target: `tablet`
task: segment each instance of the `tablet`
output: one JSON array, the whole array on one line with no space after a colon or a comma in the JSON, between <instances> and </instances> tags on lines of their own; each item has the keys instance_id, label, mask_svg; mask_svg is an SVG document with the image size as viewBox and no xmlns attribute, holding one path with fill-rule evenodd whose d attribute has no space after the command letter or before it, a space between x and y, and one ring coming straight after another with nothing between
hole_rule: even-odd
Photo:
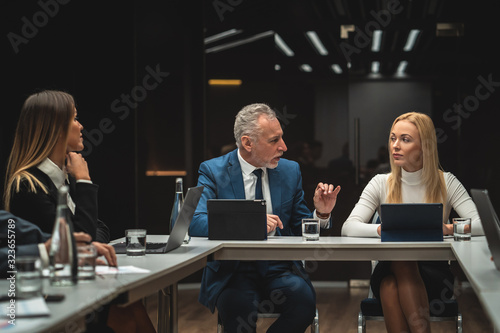
<instances>
[{"instance_id":1,"label":"tablet","mask_svg":"<svg viewBox=\"0 0 500 333\"><path fill-rule=\"evenodd\" d=\"M265 200L220 199L209 199L207 202L208 228L208 238L211 240L263 240L267 239L267 221L266 204Z\"/></svg>"},{"instance_id":2,"label":"tablet","mask_svg":"<svg viewBox=\"0 0 500 333\"><path fill-rule=\"evenodd\" d=\"M443 241L443 205L440 203L399 203L397 204L381 204L381 241Z\"/></svg>"}]
</instances>

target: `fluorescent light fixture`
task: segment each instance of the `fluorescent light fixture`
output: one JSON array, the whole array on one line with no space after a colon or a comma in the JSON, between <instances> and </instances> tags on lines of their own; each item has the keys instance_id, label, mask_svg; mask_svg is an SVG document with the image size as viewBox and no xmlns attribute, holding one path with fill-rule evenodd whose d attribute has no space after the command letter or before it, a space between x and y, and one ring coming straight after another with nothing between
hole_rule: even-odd
<instances>
[{"instance_id":1,"label":"fluorescent light fixture","mask_svg":"<svg viewBox=\"0 0 500 333\"><path fill-rule=\"evenodd\" d=\"M421 31L417 29L412 29L409 34L405 45L403 50L407 52L412 50L415 44L416 40L419 35Z\"/></svg>"},{"instance_id":2,"label":"fluorescent light fixture","mask_svg":"<svg viewBox=\"0 0 500 333\"><path fill-rule=\"evenodd\" d=\"M372 40L372 45L371 50L374 52L378 52L380 51L382 35L382 31L380 30L374 30Z\"/></svg>"},{"instance_id":3,"label":"fluorescent light fixture","mask_svg":"<svg viewBox=\"0 0 500 333\"><path fill-rule=\"evenodd\" d=\"M232 29L225 31L205 38L204 41L205 44L209 44L209 43L217 41L231 36L236 35L242 32L242 30Z\"/></svg>"},{"instance_id":4,"label":"fluorescent light fixture","mask_svg":"<svg viewBox=\"0 0 500 333\"><path fill-rule=\"evenodd\" d=\"M275 43L282 52L286 55L290 57L292 57L294 56L294 52L293 52L279 35L280 34L275 33L274 37L275 39Z\"/></svg>"},{"instance_id":5,"label":"fluorescent light fixture","mask_svg":"<svg viewBox=\"0 0 500 333\"><path fill-rule=\"evenodd\" d=\"M274 71L278 71L281 70L281 66L279 64L275 64L274 69L276 70Z\"/></svg>"},{"instance_id":6,"label":"fluorescent light fixture","mask_svg":"<svg viewBox=\"0 0 500 333\"><path fill-rule=\"evenodd\" d=\"M307 31L306 34L307 37L314 47L317 52L321 55L325 56L328 55L328 51L327 50L323 44L315 31Z\"/></svg>"},{"instance_id":7,"label":"fluorescent light fixture","mask_svg":"<svg viewBox=\"0 0 500 333\"><path fill-rule=\"evenodd\" d=\"M374 61L373 63L372 61L371 68L371 72L375 74L379 73L380 66L380 62L376 61Z\"/></svg>"},{"instance_id":8,"label":"fluorescent light fixture","mask_svg":"<svg viewBox=\"0 0 500 333\"><path fill-rule=\"evenodd\" d=\"M301 71L306 72L312 72L312 67L310 65L306 64L303 64L299 67Z\"/></svg>"},{"instance_id":9,"label":"fluorescent light fixture","mask_svg":"<svg viewBox=\"0 0 500 333\"><path fill-rule=\"evenodd\" d=\"M274 31L270 30L259 34L254 35L250 37L220 45L209 48L205 50L205 53L214 53L218 52L232 48L259 40L270 36L274 34Z\"/></svg>"},{"instance_id":10,"label":"fluorescent light fixture","mask_svg":"<svg viewBox=\"0 0 500 333\"><path fill-rule=\"evenodd\" d=\"M242 84L242 80L236 79L212 79L208 81L209 85L236 85L238 86Z\"/></svg>"},{"instance_id":11,"label":"fluorescent light fixture","mask_svg":"<svg viewBox=\"0 0 500 333\"><path fill-rule=\"evenodd\" d=\"M332 71L337 74L342 74L343 72L341 67L337 64L332 64L331 67Z\"/></svg>"},{"instance_id":12,"label":"fluorescent light fixture","mask_svg":"<svg viewBox=\"0 0 500 333\"><path fill-rule=\"evenodd\" d=\"M408 65L408 62L406 61L401 61L398 66L397 70L397 74L399 75L403 75L405 72Z\"/></svg>"}]
</instances>

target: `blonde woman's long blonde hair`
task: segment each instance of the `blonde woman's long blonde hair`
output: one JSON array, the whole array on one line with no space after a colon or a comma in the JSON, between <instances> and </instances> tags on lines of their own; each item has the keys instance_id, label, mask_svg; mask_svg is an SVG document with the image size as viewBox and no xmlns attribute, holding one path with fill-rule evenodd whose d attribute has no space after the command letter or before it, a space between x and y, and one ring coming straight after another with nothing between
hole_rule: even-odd
<instances>
[{"instance_id":1,"label":"blonde woman's long blonde hair","mask_svg":"<svg viewBox=\"0 0 500 333\"><path fill-rule=\"evenodd\" d=\"M415 125L419 133L422 152L423 167L422 172L423 182L426 187L425 203L445 203L447 194L443 173L442 169L439 162L437 147L437 142L435 128L431 118L425 114L417 112L408 112L396 118L392 125L390 133L392 133L396 123L403 120L408 121ZM402 193L401 182L402 174L401 167L395 165L393 156L390 152L390 158L391 172L388 178L388 193L386 199L387 203L402 203ZM389 151L392 144L391 139L391 135L389 135Z\"/></svg>"},{"instance_id":2,"label":"blonde woman's long blonde hair","mask_svg":"<svg viewBox=\"0 0 500 333\"><path fill-rule=\"evenodd\" d=\"M68 135L70 121L74 117L75 107L74 99L70 94L60 91L47 90L33 94L27 98L22 107L15 134L13 146L8 160L4 191L4 205L6 210L10 210L10 201L13 193L19 192L21 181L26 180L31 191L36 193L38 185L46 194L47 188L27 170L36 166L49 156L59 139L66 140Z\"/></svg>"}]
</instances>

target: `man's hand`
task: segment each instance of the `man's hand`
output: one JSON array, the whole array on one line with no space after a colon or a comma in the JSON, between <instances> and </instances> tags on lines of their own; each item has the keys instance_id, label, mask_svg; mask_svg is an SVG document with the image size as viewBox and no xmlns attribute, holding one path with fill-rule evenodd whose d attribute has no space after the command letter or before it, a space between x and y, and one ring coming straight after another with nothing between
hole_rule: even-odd
<instances>
[{"instance_id":1,"label":"man's hand","mask_svg":"<svg viewBox=\"0 0 500 333\"><path fill-rule=\"evenodd\" d=\"M315 208L317 212L323 214L327 214L331 213L336 203L338 193L339 193L341 189L340 185L335 188L332 184L326 184L319 182L316 188L313 199Z\"/></svg>"},{"instance_id":2,"label":"man's hand","mask_svg":"<svg viewBox=\"0 0 500 333\"><path fill-rule=\"evenodd\" d=\"M283 229L283 224L280 219L279 216L271 214L267 214L267 233L268 233L276 229L276 227L280 227L278 228Z\"/></svg>"}]
</instances>

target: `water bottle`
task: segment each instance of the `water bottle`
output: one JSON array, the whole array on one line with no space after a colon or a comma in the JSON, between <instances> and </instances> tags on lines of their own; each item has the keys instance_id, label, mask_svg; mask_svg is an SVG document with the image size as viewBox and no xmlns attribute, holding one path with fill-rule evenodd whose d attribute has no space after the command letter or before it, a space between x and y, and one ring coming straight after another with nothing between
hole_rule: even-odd
<instances>
[{"instance_id":1,"label":"water bottle","mask_svg":"<svg viewBox=\"0 0 500 333\"><path fill-rule=\"evenodd\" d=\"M58 202L56 214L56 218L53 229L49 254L50 278L50 284L54 286L69 286L77 284L78 280L78 267L76 245L73 233L72 214L67 205L68 192L69 192L68 186L64 185L58 190Z\"/></svg>"},{"instance_id":2,"label":"water bottle","mask_svg":"<svg viewBox=\"0 0 500 333\"><path fill-rule=\"evenodd\" d=\"M178 177L180 178L176 178L176 187L174 201L171 213L170 219L169 232L171 233L172 231L177 218L184 202L183 186L183 182L182 178ZM186 235L184 239L184 243L189 243L190 239L190 237L187 232Z\"/></svg>"}]
</instances>

